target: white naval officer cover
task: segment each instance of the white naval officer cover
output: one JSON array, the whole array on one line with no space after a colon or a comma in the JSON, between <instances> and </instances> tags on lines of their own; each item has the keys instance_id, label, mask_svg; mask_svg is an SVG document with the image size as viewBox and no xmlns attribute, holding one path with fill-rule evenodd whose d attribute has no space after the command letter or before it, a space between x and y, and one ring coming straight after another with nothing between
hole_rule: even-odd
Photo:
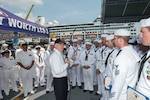
<instances>
[{"instance_id":1,"label":"white naval officer cover","mask_svg":"<svg viewBox=\"0 0 150 100\"><path fill-rule=\"evenodd\" d=\"M127 92L127 97L128 99L126 100L150 100L150 98L147 97L143 94L133 88L129 86L128 85Z\"/></svg>"}]
</instances>

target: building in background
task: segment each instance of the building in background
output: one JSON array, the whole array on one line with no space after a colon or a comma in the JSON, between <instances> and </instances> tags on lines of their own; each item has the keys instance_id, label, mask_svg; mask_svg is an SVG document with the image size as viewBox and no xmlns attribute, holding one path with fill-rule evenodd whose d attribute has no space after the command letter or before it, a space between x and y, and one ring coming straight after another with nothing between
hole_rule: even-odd
<instances>
[{"instance_id":1,"label":"building in background","mask_svg":"<svg viewBox=\"0 0 150 100\"><path fill-rule=\"evenodd\" d=\"M97 18L92 22L90 23L80 24L64 25L54 25L50 24L49 26L47 23L47 27L48 26L50 30L50 34L56 34L57 37L68 39L72 39L78 37L82 37L84 39L89 38L93 39L91 38L100 38L100 36L102 33L113 34L115 30L120 29L126 29L130 31L131 31L131 38L134 37L136 37L139 33L140 32L139 29L139 22L135 22L123 23L116 23L102 24L101 22L101 18L99 17Z\"/></svg>"}]
</instances>

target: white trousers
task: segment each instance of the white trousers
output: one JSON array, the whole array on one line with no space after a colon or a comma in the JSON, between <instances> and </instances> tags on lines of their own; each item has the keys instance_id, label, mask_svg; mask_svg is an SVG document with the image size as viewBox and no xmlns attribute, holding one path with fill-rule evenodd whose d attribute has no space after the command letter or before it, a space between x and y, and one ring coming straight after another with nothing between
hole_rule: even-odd
<instances>
[{"instance_id":1,"label":"white trousers","mask_svg":"<svg viewBox=\"0 0 150 100\"><path fill-rule=\"evenodd\" d=\"M84 86L84 90L88 90L93 91L94 89L94 85L93 87L94 83L93 85L94 79L94 67L92 67L88 69L84 69L83 67L83 74Z\"/></svg>"},{"instance_id":2,"label":"white trousers","mask_svg":"<svg viewBox=\"0 0 150 100\"><path fill-rule=\"evenodd\" d=\"M24 96L27 96L28 92L34 91L33 90L33 75L32 71L33 73L32 69L28 70L26 70L22 68L21 68L20 72L21 70L21 76L23 87Z\"/></svg>"},{"instance_id":3,"label":"white trousers","mask_svg":"<svg viewBox=\"0 0 150 100\"><path fill-rule=\"evenodd\" d=\"M3 72L1 68L0 71L0 99L3 99L2 92L1 94L2 89L3 85L2 87L3 77Z\"/></svg>"},{"instance_id":4,"label":"white trousers","mask_svg":"<svg viewBox=\"0 0 150 100\"><path fill-rule=\"evenodd\" d=\"M44 75L45 75L44 70L45 72L45 67L41 68L37 67L35 69L35 85L39 85L40 83L40 85L44 84L45 80Z\"/></svg>"},{"instance_id":5,"label":"white trousers","mask_svg":"<svg viewBox=\"0 0 150 100\"><path fill-rule=\"evenodd\" d=\"M9 95L10 89L9 84L10 86L10 82L11 82L12 87L13 85L13 90L16 91L18 91L15 77L14 73L14 69L13 68L9 70L5 69L3 71L3 82L4 80L3 87L6 95ZM9 81L9 80L10 80L10 81Z\"/></svg>"},{"instance_id":6,"label":"white trousers","mask_svg":"<svg viewBox=\"0 0 150 100\"><path fill-rule=\"evenodd\" d=\"M79 66L75 67L73 66L71 70L71 75L72 73L71 77L72 75L72 86L77 86L75 85L81 86L81 67Z\"/></svg>"},{"instance_id":7,"label":"white trousers","mask_svg":"<svg viewBox=\"0 0 150 100\"><path fill-rule=\"evenodd\" d=\"M48 72L47 70L47 80L46 87L46 91L50 91L51 87L52 87L53 77L51 72L50 69L46 69L50 71Z\"/></svg>"},{"instance_id":8,"label":"white trousers","mask_svg":"<svg viewBox=\"0 0 150 100\"><path fill-rule=\"evenodd\" d=\"M100 100L107 100L107 95L104 83L104 77L103 73L101 73L97 75L98 81L98 88L97 92L98 94L102 94L102 99Z\"/></svg>"}]
</instances>

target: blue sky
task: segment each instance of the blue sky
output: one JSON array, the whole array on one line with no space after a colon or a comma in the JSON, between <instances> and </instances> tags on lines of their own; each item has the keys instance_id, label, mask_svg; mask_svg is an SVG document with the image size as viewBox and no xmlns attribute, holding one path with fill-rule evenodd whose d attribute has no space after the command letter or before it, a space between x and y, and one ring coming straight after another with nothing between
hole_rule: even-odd
<instances>
[{"instance_id":1,"label":"blue sky","mask_svg":"<svg viewBox=\"0 0 150 100\"><path fill-rule=\"evenodd\" d=\"M32 11L29 17L30 22L31 21L35 21L37 17L37 16L41 16L45 17L46 22L52 22L55 20L59 22L59 24L71 24L86 23L94 21L97 17L101 15L101 1L103 0L0 0L0 7L1 7L21 17L25 18L25 17L29 10L32 4L34 4L33 10Z\"/></svg>"}]
</instances>

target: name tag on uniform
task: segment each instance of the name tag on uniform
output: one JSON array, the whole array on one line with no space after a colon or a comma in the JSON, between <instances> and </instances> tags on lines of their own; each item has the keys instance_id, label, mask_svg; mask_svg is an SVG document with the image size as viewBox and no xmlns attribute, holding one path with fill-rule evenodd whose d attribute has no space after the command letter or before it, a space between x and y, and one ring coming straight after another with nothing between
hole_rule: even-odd
<instances>
[{"instance_id":1,"label":"name tag on uniform","mask_svg":"<svg viewBox=\"0 0 150 100\"><path fill-rule=\"evenodd\" d=\"M132 87L128 86L127 93L127 97L128 99L126 100L148 100L150 99L138 91L133 88Z\"/></svg>"},{"instance_id":2,"label":"name tag on uniform","mask_svg":"<svg viewBox=\"0 0 150 100\"><path fill-rule=\"evenodd\" d=\"M98 66L99 68L105 64L105 60L99 60L98 62Z\"/></svg>"}]
</instances>

